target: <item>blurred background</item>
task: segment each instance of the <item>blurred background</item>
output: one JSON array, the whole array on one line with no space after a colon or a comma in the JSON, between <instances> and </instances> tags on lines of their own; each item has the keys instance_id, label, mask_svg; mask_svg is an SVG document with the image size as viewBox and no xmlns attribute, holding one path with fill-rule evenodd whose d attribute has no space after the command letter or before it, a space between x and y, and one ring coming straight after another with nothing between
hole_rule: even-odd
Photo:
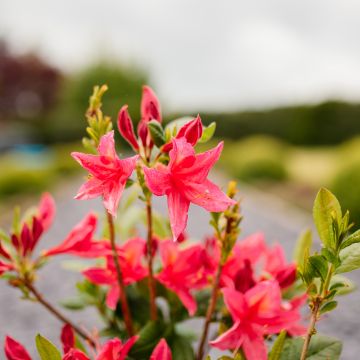
<instances>
[{"instance_id":1,"label":"blurred background","mask_svg":"<svg viewBox=\"0 0 360 360\"><path fill-rule=\"evenodd\" d=\"M84 134L85 121L83 116L93 85L107 83L110 89L104 99L104 110L115 119L121 104L128 103L133 119L138 119L141 85L147 83L153 86L161 100L167 121L180 115L200 113L205 123L217 121L217 136L227 139L221 166L233 176L309 210L316 188L326 186L333 190L347 208L351 209L355 221L360 218L360 134L360 47L358 42L360 5L358 1L306 1L291 3L287 1L228 1L221 5L214 1L124 1L106 0L100 5L83 0L62 2L1 0L0 8L0 202L19 193L35 193L54 186L66 175L74 173L79 169L68 155L70 150L79 147L79 140Z\"/></svg>"},{"instance_id":2,"label":"blurred background","mask_svg":"<svg viewBox=\"0 0 360 360\"><path fill-rule=\"evenodd\" d=\"M360 63L359 22L360 2L356 0L323 0L313 1L259 0L243 1L137 0L92 2L83 0L54 2L45 0L0 0L0 209L5 216L9 211L9 203L22 202L44 190L57 191L59 199L65 187L70 195L77 189L72 183L79 184L84 174L68 154L81 147L80 139L85 135L85 112L93 85L107 83L110 89L104 96L104 112L115 120L119 108L126 103L134 120L138 120L142 84L150 84L162 102L165 122L180 116L200 113L204 123L217 122L216 137L225 139L225 149L218 168L227 177L236 177L254 198L252 221L256 224L258 212L278 213L288 228L294 222L282 206L272 206L280 201L309 215L316 191L321 185L330 188L339 198L344 208L350 209L353 222L360 223ZM287 239L281 232L271 233L272 221L267 218L270 239L287 240L292 248L295 239ZM259 194L266 194L269 206L255 202ZM122 142L120 152L129 151Z\"/></svg>"}]
</instances>

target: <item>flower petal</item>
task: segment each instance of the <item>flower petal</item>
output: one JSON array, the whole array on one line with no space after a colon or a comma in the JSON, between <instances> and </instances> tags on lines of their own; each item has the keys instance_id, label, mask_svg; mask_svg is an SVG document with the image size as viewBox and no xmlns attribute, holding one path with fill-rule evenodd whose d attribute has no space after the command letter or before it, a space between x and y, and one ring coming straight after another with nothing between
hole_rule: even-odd
<instances>
[{"instance_id":1,"label":"flower petal","mask_svg":"<svg viewBox=\"0 0 360 360\"><path fill-rule=\"evenodd\" d=\"M112 158L112 159L117 158L115 147L114 136L114 131L112 130L101 137L98 148L98 151L101 156Z\"/></svg>"},{"instance_id":2,"label":"flower petal","mask_svg":"<svg viewBox=\"0 0 360 360\"><path fill-rule=\"evenodd\" d=\"M242 347L244 351L247 360L266 360L267 358L267 351L264 340L262 334L258 334L255 332L253 332L244 337Z\"/></svg>"},{"instance_id":3,"label":"flower petal","mask_svg":"<svg viewBox=\"0 0 360 360\"><path fill-rule=\"evenodd\" d=\"M240 348L244 339L240 322L235 322L233 326L228 330L221 335L216 339L210 342L211 345L222 350L236 349Z\"/></svg>"},{"instance_id":4,"label":"flower petal","mask_svg":"<svg viewBox=\"0 0 360 360\"><path fill-rule=\"evenodd\" d=\"M191 181L201 183L206 179L211 169L218 160L221 154L223 147L223 142L220 142L216 147L205 152L195 155L195 160L191 168L187 169L184 169L180 172L185 176L190 177Z\"/></svg>"},{"instance_id":5,"label":"flower petal","mask_svg":"<svg viewBox=\"0 0 360 360\"><path fill-rule=\"evenodd\" d=\"M152 89L148 86L143 86L143 90L141 102L141 118L145 120L145 121L149 121L154 119L160 122L162 121L160 103L157 97Z\"/></svg>"},{"instance_id":6,"label":"flower petal","mask_svg":"<svg viewBox=\"0 0 360 360\"><path fill-rule=\"evenodd\" d=\"M244 295L240 292L234 289L230 288L226 288L222 290L225 304L231 315L234 321L235 322L242 319L248 308Z\"/></svg>"},{"instance_id":7,"label":"flower petal","mask_svg":"<svg viewBox=\"0 0 360 360\"><path fill-rule=\"evenodd\" d=\"M170 177L165 166L160 164L155 168L151 168L143 167L145 178L146 183L152 193L158 196L161 196L168 192L171 188Z\"/></svg>"},{"instance_id":8,"label":"flower petal","mask_svg":"<svg viewBox=\"0 0 360 360\"><path fill-rule=\"evenodd\" d=\"M173 235L175 242L177 239L185 229L186 227L188 216L188 211L190 202L178 192L172 190L168 195L168 204L170 223Z\"/></svg>"},{"instance_id":9,"label":"flower petal","mask_svg":"<svg viewBox=\"0 0 360 360\"><path fill-rule=\"evenodd\" d=\"M230 198L220 190L220 188L209 180L205 180L202 184L200 184L189 182L184 183L183 192L187 199L191 202L203 208L208 211L213 212L218 212L225 211L230 205L234 205L236 202Z\"/></svg>"},{"instance_id":10,"label":"flower petal","mask_svg":"<svg viewBox=\"0 0 360 360\"><path fill-rule=\"evenodd\" d=\"M120 298L120 289L118 285L117 284L113 286L112 286L108 292L107 295L106 299L106 303L109 308L113 310L115 310L118 302Z\"/></svg>"},{"instance_id":11,"label":"flower petal","mask_svg":"<svg viewBox=\"0 0 360 360\"><path fill-rule=\"evenodd\" d=\"M5 341L5 347L4 345L5 354L8 360L31 360L31 358L24 346L12 338L8 336L6 336Z\"/></svg>"},{"instance_id":12,"label":"flower petal","mask_svg":"<svg viewBox=\"0 0 360 360\"><path fill-rule=\"evenodd\" d=\"M37 217L40 221L44 232L48 230L51 225L52 225L55 214L56 209L55 206L55 202L53 198L50 194L51 193L44 193L41 197L40 202L38 208L38 213Z\"/></svg>"},{"instance_id":13,"label":"flower petal","mask_svg":"<svg viewBox=\"0 0 360 360\"><path fill-rule=\"evenodd\" d=\"M171 351L165 339L163 338L162 338L154 349L151 355L149 360L172 360L172 356Z\"/></svg>"},{"instance_id":14,"label":"flower petal","mask_svg":"<svg viewBox=\"0 0 360 360\"><path fill-rule=\"evenodd\" d=\"M79 189L77 194L74 199L83 200L87 200L95 198L103 194L103 181L96 179L98 178L91 177L91 178L81 185L80 189Z\"/></svg>"},{"instance_id":15,"label":"flower petal","mask_svg":"<svg viewBox=\"0 0 360 360\"><path fill-rule=\"evenodd\" d=\"M104 206L111 215L115 217L117 216L117 211L119 204L121 196L125 187L125 183L121 183L117 182L113 181L115 182L108 183L106 188L104 188L103 198L103 202Z\"/></svg>"}]
</instances>

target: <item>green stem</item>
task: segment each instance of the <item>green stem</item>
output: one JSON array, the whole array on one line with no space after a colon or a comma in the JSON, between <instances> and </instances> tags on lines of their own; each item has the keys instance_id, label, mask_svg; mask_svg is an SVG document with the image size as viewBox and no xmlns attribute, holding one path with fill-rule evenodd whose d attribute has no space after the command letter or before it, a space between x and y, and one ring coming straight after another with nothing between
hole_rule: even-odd
<instances>
[{"instance_id":1,"label":"green stem","mask_svg":"<svg viewBox=\"0 0 360 360\"><path fill-rule=\"evenodd\" d=\"M149 288L150 308L150 315L152 320L157 320L157 309L155 300L156 296L155 283L153 273L153 254L154 250L153 243L153 237L152 214L152 210L151 197L149 196L146 203L147 225L147 251L148 273L148 284Z\"/></svg>"},{"instance_id":2,"label":"green stem","mask_svg":"<svg viewBox=\"0 0 360 360\"><path fill-rule=\"evenodd\" d=\"M107 216L109 227L110 242L111 244L113 258L117 275L118 284L120 291L120 300L125 326L129 336L134 335L134 332L131 315L126 295L125 289L125 285L120 264L118 253L116 248L115 237L115 230L114 225L113 218L111 214L107 212Z\"/></svg>"},{"instance_id":3,"label":"green stem","mask_svg":"<svg viewBox=\"0 0 360 360\"><path fill-rule=\"evenodd\" d=\"M315 326L317 321L319 317L319 311L323 302L328 294L329 287L334 270L334 268L332 264L329 265L327 275L320 291L321 295L318 295L313 301L311 312L311 318L303 346L300 360L305 360L310 343L312 335L316 332Z\"/></svg>"}]
</instances>

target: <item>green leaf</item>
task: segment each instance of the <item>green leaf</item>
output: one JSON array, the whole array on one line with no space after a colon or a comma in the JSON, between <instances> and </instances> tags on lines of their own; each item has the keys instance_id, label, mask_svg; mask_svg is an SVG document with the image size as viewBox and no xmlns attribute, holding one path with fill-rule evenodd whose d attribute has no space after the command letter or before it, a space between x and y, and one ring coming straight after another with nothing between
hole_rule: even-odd
<instances>
[{"instance_id":1,"label":"green leaf","mask_svg":"<svg viewBox=\"0 0 360 360\"><path fill-rule=\"evenodd\" d=\"M47 339L39 334L35 338L37 350L39 354L41 360L61 360L61 355L60 351L56 348L54 344L52 343Z\"/></svg>"},{"instance_id":2,"label":"green leaf","mask_svg":"<svg viewBox=\"0 0 360 360\"><path fill-rule=\"evenodd\" d=\"M360 243L355 243L351 245L340 251L340 266L336 269L336 273L343 273L352 271L360 268Z\"/></svg>"},{"instance_id":3,"label":"green leaf","mask_svg":"<svg viewBox=\"0 0 360 360\"><path fill-rule=\"evenodd\" d=\"M150 321L143 327L139 333L139 338L131 349L130 354L129 354L131 358L138 359L148 358L154 348L161 338L166 338L167 334L169 330L163 322L159 320L155 321Z\"/></svg>"},{"instance_id":4,"label":"green leaf","mask_svg":"<svg viewBox=\"0 0 360 360\"><path fill-rule=\"evenodd\" d=\"M293 255L293 257L294 261L298 264L303 264L305 256L306 250L307 248L310 252L312 245L312 235L311 230L308 229L301 233L296 243L295 248Z\"/></svg>"},{"instance_id":5,"label":"green leaf","mask_svg":"<svg viewBox=\"0 0 360 360\"><path fill-rule=\"evenodd\" d=\"M151 137L155 145L159 148L163 145L165 144L166 140L164 131L161 125L158 121L154 120L153 120L148 123L148 128L150 132Z\"/></svg>"},{"instance_id":6,"label":"green leaf","mask_svg":"<svg viewBox=\"0 0 360 360\"><path fill-rule=\"evenodd\" d=\"M320 314L323 314L327 312L331 311L337 307L338 302L336 301L331 301L329 302L328 302L322 306L320 310Z\"/></svg>"},{"instance_id":7,"label":"green leaf","mask_svg":"<svg viewBox=\"0 0 360 360\"><path fill-rule=\"evenodd\" d=\"M310 257L309 257L308 261L309 261L312 267L315 271L318 277L319 277L324 281L327 275L328 269L328 265L327 261L323 256L319 255L314 255Z\"/></svg>"},{"instance_id":8,"label":"green leaf","mask_svg":"<svg viewBox=\"0 0 360 360\"><path fill-rule=\"evenodd\" d=\"M355 290L356 286L353 281L342 275L336 274L334 276L333 274L330 284L330 290L332 290L336 289L337 291L337 295L344 295L349 293Z\"/></svg>"},{"instance_id":9,"label":"green leaf","mask_svg":"<svg viewBox=\"0 0 360 360\"><path fill-rule=\"evenodd\" d=\"M358 230L356 231L345 239L341 244L340 247L340 249L343 249L353 244L358 243L360 242L360 230Z\"/></svg>"},{"instance_id":10,"label":"green leaf","mask_svg":"<svg viewBox=\"0 0 360 360\"><path fill-rule=\"evenodd\" d=\"M281 355L282 349L283 349L286 338L287 332L284 330L282 330L276 339L274 343L268 358L268 360L279 360Z\"/></svg>"},{"instance_id":11,"label":"green leaf","mask_svg":"<svg viewBox=\"0 0 360 360\"><path fill-rule=\"evenodd\" d=\"M318 193L315 200L313 210L313 216L316 227L321 240L325 247L336 248L336 236L334 229L334 223L339 226L342 220L342 214L340 205L338 201L334 195L328 190L324 188L321 188Z\"/></svg>"},{"instance_id":12,"label":"green leaf","mask_svg":"<svg viewBox=\"0 0 360 360\"><path fill-rule=\"evenodd\" d=\"M70 310L81 310L85 308L86 306L86 305L82 299L78 298L72 298L70 299L66 299L60 302L61 306Z\"/></svg>"},{"instance_id":13,"label":"green leaf","mask_svg":"<svg viewBox=\"0 0 360 360\"><path fill-rule=\"evenodd\" d=\"M317 334L312 337L308 350L307 354L306 359L311 360L337 360L340 358L342 347L342 343L338 340L334 338L318 334ZM304 341L300 336L296 338L288 339L285 342L281 355L280 360L299 360L301 353Z\"/></svg>"},{"instance_id":14,"label":"green leaf","mask_svg":"<svg viewBox=\"0 0 360 360\"><path fill-rule=\"evenodd\" d=\"M207 127L203 127L203 130L201 138L199 140L200 143L205 143L209 141L213 136L215 132L216 128L216 124L215 122L211 122Z\"/></svg>"},{"instance_id":15,"label":"green leaf","mask_svg":"<svg viewBox=\"0 0 360 360\"><path fill-rule=\"evenodd\" d=\"M329 262L337 266L339 265L339 259L337 255L336 255L332 249L326 248L322 248L321 251L321 255Z\"/></svg>"},{"instance_id":16,"label":"green leaf","mask_svg":"<svg viewBox=\"0 0 360 360\"><path fill-rule=\"evenodd\" d=\"M195 358L194 352L190 342L186 337L178 335L179 334L174 334L171 341L172 359L175 360L181 360L188 359L190 360Z\"/></svg>"}]
</instances>

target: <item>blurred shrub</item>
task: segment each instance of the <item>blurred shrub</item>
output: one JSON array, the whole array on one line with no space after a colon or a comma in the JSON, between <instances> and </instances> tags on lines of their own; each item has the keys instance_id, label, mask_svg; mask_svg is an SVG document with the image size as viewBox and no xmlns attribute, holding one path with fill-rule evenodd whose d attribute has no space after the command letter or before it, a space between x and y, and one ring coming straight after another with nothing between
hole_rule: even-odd
<instances>
[{"instance_id":1,"label":"blurred shrub","mask_svg":"<svg viewBox=\"0 0 360 360\"><path fill-rule=\"evenodd\" d=\"M297 106L286 107L263 111L252 111L232 113L201 113L203 120L207 124L213 121L217 121L217 136L237 139L256 134L264 134L276 137L287 141L293 144L310 145L327 145L339 143L350 138L355 134L360 133L360 105L347 103L338 101L329 101L317 105Z\"/></svg>"},{"instance_id":2,"label":"blurred shrub","mask_svg":"<svg viewBox=\"0 0 360 360\"><path fill-rule=\"evenodd\" d=\"M105 63L105 62L90 67L76 74L72 74L66 81L62 90L62 95L52 121L47 123L46 129L43 129L42 140L47 142L66 141L78 139L85 135L85 131L86 123L84 114L88 106L88 101L93 89L95 85L107 84L109 88L103 98L103 107L104 113L112 117L114 124L116 124L117 113L122 105L129 104L129 110L135 121L139 119L139 111L142 87L143 84L147 83L147 77L144 72L136 68L116 63Z\"/></svg>"},{"instance_id":3,"label":"blurred shrub","mask_svg":"<svg viewBox=\"0 0 360 360\"><path fill-rule=\"evenodd\" d=\"M234 143L226 142L221 162L226 169L233 176L244 181L251 182L261 180L281 181L287 179L286 162L286 145L275 139L263 136L256 136Z\"/></svg>"},{"instance_id":4,"label":"blurred shrub","mask_svg":"<svg viewBox=\"0 0 360 360\"><path fill-rule=\"evenodd\" d=\"M42 169L44 170L24 169L9 169L8 171L4 172L0 175L0 197L7 197L13 195L28 193L38 193L45 190L49 188L54 178L54 174L52 170Z\"/></svg>"},{"instance_id":5,"label":"blurred shrub","mask_svg":"<svg viewBox=\"0 0 360 360\"><path fill-rule=\"evenodd\" d=\"M357 227L359 226L360 222L360 161L358 161L353 163L347 167L341 170L338 174L334 179L332 187L333 192L335 193L341 203L344 210L348 209L350 211L352 220L355 222Z\"/></svg>"}]
</instances>

